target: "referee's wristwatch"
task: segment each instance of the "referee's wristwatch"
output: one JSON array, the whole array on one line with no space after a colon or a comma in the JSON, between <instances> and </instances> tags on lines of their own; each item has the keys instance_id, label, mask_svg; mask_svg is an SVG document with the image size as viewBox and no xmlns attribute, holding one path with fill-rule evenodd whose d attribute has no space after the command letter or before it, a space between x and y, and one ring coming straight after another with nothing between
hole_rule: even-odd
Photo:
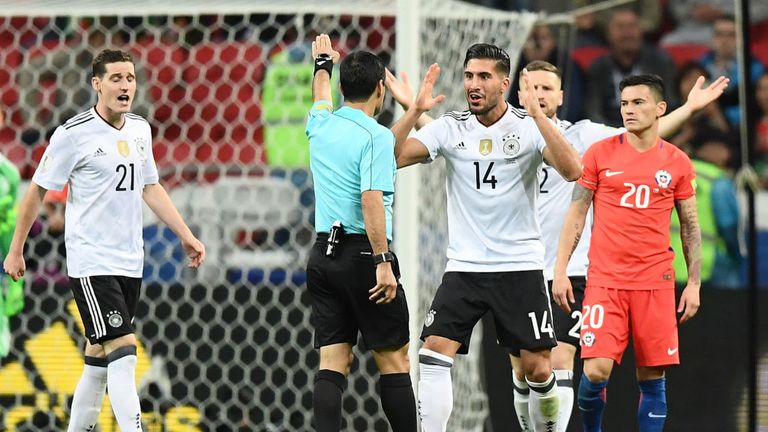
<instances>
[{"instance_id":1,"label":"referee's wristwatch","mask_svg":"<svg viewBox=\"0 0 768 432\"><path fill-rule=\"evenodd\" d=\"M388 251L389 252L384 252L379 254L375 254L373 255L373 259L374 265L378 265L386 262L390 262L394 261L395 257L393 253Z\"/></svg>"}]
</instances>

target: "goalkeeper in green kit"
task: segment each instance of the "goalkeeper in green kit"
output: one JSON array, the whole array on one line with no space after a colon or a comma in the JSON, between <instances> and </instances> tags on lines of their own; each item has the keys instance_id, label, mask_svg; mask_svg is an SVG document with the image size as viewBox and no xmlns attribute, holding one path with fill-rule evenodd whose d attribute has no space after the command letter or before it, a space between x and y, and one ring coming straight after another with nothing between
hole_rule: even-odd
<instances>
[{"instance_id":1,"label":"goalkeeper in green kit","mask_svg":"<svg viewBox=\"0 0 768 432\"><path fill-rule=\"evenodd\" d=\"M17 199L20 176L19 172L15 165L0 154L0 252L4 258L8 251L13 235L16 223ZM17 314L23 309L24 303L23 291L24 285L24 280L13 281L10 276L6 276L7 284L0 284L0 359L8 354L10 347L10 332L9 318Z\"/></svg>"}]
</instances>

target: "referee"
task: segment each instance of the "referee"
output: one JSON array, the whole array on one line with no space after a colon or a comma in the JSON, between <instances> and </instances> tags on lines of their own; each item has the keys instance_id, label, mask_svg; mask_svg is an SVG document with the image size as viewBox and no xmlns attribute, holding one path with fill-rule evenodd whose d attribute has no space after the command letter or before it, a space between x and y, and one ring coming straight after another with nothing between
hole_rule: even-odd
<instances>
[{"instance_id":1,"label":"referee","mask_svg":"<svg viewBox=\"0 0 768 432\"><path fill-rule=\"evenodd\" d=\"M320 366L315 380L313 399L315 428L320 432L341 430L341 401L353 359L352 350L361 332L365 347L371 350L381 375L379 383L382 407L394 432L416 432L416 406L409 370L408 350L409 334L409 318L404 290L398 280L400 275L397 258L389 249L392 233L392 209L396 163L394 155L395 134L407 133L421 114L436 103L434 99L422 97L392 130L379 125L373 117L381 111L385 95L385 67L381 59L372 53L360 51L348 55L340 65L340 86L345 102L336 112L332 110L330 78L334 64L339 58L339 53L333 50L329 37L322 33L312 44L315 72L313 83L313 105L309 114L306 131L310 141L310 162L314 180L316 202L315 227L318 235L307 264L307 286L312 299L312 323L315 329L315 347L320 349ZM425 84L437 77L433 66L425 79Z\"/></svg>"}]
</instances>

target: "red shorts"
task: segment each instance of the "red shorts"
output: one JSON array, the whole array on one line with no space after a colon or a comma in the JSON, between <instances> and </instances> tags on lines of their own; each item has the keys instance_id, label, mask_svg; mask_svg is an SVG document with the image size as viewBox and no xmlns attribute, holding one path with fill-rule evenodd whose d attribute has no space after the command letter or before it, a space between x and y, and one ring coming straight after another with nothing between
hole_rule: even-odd
<instances>
[{"instance_id":1,"label":"red shorts","mask_svg":"<svg viewBox=\"0 0 768 432\"><path fill-rule=\"evenodd\" d=\"M674 289L636 290L614 289L588 285L583 303L581 334L581 359L596 358L609 358L619 363L627 346L631 328L637 367L650 367L679 364L679 350Z\"/></svg>"}]
</instances>

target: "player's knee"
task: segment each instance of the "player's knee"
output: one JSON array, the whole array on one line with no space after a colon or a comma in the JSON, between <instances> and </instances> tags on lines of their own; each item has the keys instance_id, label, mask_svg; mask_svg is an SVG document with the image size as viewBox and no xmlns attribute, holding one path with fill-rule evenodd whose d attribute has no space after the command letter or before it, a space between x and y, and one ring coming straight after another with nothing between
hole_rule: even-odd
<instances>
[{"instance_id":1,"label":"player's knee","mask_svg":"<svg viewBox=\"0 0 768 432\"><path fill-rule=\"evenodd\" d=\"M587 378L590 382L599 382L608 380L610 376L611 370L610 368L606 368L599 364L585 364L584 368L583 373Z\"/></svg>"},{"instance_id":2,"label":"player's knee","mask_svg":"<svg viewBox=\"0 0 768 432\"><path fill-rule=\"evenodd\" d=\"M428 336L425 340L422 348L428 350L454 358L461 345L460 343L444 337L438 336Z\"/></svg>"},{"instance_id":3,"label":"player's knee","mask_svg":"<svg viewBox=\"0 0 768 432\"><path fill-rule=\"evenodd\" d=\"M408 354L407 346L402 347L402 348L394 350L374 350L374 357L378 368L381 374L409 373L410 369L410 362Z\"/></svg>"}]
</instances>

